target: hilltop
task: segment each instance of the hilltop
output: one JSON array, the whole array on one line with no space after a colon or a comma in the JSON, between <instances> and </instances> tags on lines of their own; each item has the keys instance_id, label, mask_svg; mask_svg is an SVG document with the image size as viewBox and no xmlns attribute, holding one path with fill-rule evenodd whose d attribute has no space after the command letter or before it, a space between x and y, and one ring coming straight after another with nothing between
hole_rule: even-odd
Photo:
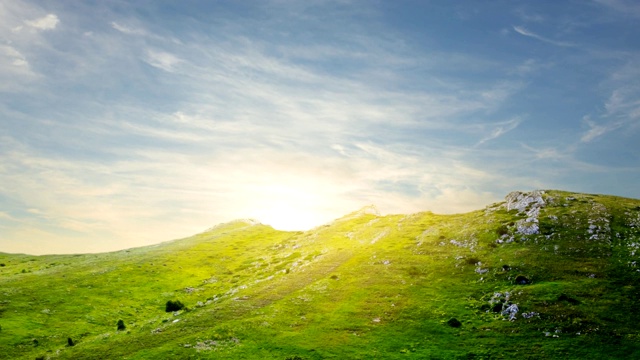
<instances>
[{"instance_id":1,"label":"hilltop","mask_svg":"<svg viewBox=\"0 0 640 360\"><path fill-rule=\"evenodd\" d=\"M459 359L573 359L640 358L639 300L640 295L640 200L550 190L510 193L503 201L466 214L440 215L429 212L382 216L369 207L306 232L286 232L249 220L222 224L191 237L145 247L100 254L36 256L0 253L0 358L13 359L208 359L403 359L408 358ZM182 308L168 309L168 303Z\"/></svg>"}]
</instances>

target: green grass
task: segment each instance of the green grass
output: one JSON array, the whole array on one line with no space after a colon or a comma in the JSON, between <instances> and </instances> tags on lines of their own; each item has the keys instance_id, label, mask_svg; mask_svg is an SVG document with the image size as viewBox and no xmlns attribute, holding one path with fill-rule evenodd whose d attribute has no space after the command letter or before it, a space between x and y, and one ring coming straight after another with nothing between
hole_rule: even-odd
<instances>
[{"instance_id":1,"label":"green grass","mask_svg":"<svg viewBox=\"0 0 640 360\"><path fill-rule=\"evenodd\" d=\"M155 359L159 358L198 359L425 359L591 359L640 357L639 303L640 295L640 231L640 201L609 196L547 191L539 216L540 235L517 235L515 226L526 216L497 204L468 214L438 215L428 212L409 215L378 216L357 212L307 232L287 232L241 221L223 224L195 236L158 245L102 254L36 256L0 253L0 317L0 359ZM520 307L515 320L491 310L498 292ZM167 301L180 301L187 307L176 313L165 313ZM532 280L528 285L515 284L517 274ZM446 324L453 317L463 324L457 329ZM117 330L117 320L123 320L126 330ZM72 338L76 346L67 346L67 338ZM524 319L522 313L536 313Z\"/></svg>"}]
</instances>

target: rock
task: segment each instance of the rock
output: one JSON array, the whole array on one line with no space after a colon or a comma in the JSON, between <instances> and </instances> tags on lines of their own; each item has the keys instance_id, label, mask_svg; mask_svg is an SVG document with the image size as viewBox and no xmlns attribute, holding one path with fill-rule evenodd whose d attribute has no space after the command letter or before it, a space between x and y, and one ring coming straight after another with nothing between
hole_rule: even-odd
<instances>
[{"instance_id":1,"label":"rock","mask_svg":"<svg viewBox=\"0 0 640 360\"><path fill-rule=\"evenodd\" d=\"M518 304L511 304L505 308L502 312L502 315L507 316L509 316L509 320L512 321L516 319L516 314L518 313L519 309L520 308L516 305Z\"/></svg>"},{"instance_id":2,"label":"rock","mask_svg":"<svg viewBox=\"0 0 640 360\"><path fill-rule=\"evenodd\" d=\"M509 210L515 209L519 211L517 213L526 215L526 219L518 221L516 225L516 232L522 235L529 235L538 234L539 232L538 218L540 214L540 209L546 205L545 201L542 197L543 191L536 190L531 192L525 193L516 191L509 194L505 197L506 202L505 207Z\"/></svg>"},{"instance_id":3,"label":"rock","mask_svg":"<svg viewBox=\"0 0 640 360\"><path fill-rule=\"evenodd\" d=\"M518 221L517 226L517 231L519 234L526 235L533 235L539 233L539 229L538 220L534 218L529 218L527 219Z\"/></svg>"},{"instance_id":4,"label":"rock","mask_svg":"<svg viewBox=\"0 0 640 360\"><path fill-rule=\"evenodd\" d=\"M542 197L543 191L535 190L534 191L527 193L516 191L510 193L505 197L507 210L517 209L519 213L523 211L532 204L534 208L536 207L538 208L546 204L545 203Z\"/></svg>"},{"instance_id":5,"label":"rock","mask_svg":"<svg viewBox=\"0 0 640 360\"><path fill-rule=\"evenodd\" d=\"M526 277L522 275L518 275L515 280L515 283L518 285L526 285L531 283L531 281Z\"/></svg>"},{"instance_id":6,"label":"rock","mask_svg":"<svg viewBox=\"0 0 640 360\"><path fill-rule=\"evenodd\" d=\"M451 318L451 319L447 321L447 324L452 327L457 328L461 327L462 325L462 323L458 320L455 318Z\"/></svg>"},{"instance_id":7,"label":"rock","mask_svg":"<svg viewBox=\"0 0 640 360\"><path fill-rule=\"evenodd\" d=\"M535 317L533 316L538 316L539 314L540 313L532 312L528 312L526 313L522 313L523 318L528 319Z\"/></svg>"}]
</instances>

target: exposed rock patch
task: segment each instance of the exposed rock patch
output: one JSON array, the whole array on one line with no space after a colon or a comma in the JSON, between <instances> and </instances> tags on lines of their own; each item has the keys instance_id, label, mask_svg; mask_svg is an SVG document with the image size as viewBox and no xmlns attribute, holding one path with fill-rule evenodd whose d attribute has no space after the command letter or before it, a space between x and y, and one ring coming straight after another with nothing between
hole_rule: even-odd
<instances>
[{"instance_id":1,"label":"exposed rock patch","mask_svg":"<svg viewBox=\"0 0 640 360\"><path fill-rule=\"evenodd\" d=\"M506 202L504 206L509 211L514 209L518 211L518 214L522 214L526 216L524 220L519 220L516 224L516 232L522 235L531 235L539 233L539 222L538 218L540 214L540 209L546 205L546 204L542 196L545 192L538 190L530 192L522 192L516 191L509 194L505 197Z\"/></svg>"}]
</instances>

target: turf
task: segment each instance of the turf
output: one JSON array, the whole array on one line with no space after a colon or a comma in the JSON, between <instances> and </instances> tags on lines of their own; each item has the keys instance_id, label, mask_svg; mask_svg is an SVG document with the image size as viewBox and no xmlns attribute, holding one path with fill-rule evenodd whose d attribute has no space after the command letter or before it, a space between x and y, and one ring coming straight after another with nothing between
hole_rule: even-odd
<instances>
[{"instance_id":1,"label":"turf","mask_svg":"<svg viewBox=\"0 0 640 360\"><path fill-rule=\"evenodd\" d=\"M246 220L223 224L195 236L147 247L100 254L34 256L0 253L0 358L7 359L392 359L567 359L640 358L640 333L637 308L640 303L640 200L545 190L536 218L537 232L527 235L517 229L530 218L535 205L510 210L505 202L465 214L439 215L428 212L406 215L377 216L365 209L306 232L285 232ZM184 303L184 309L167 313L167 301Z\"/></svg>"}]
</instances>

